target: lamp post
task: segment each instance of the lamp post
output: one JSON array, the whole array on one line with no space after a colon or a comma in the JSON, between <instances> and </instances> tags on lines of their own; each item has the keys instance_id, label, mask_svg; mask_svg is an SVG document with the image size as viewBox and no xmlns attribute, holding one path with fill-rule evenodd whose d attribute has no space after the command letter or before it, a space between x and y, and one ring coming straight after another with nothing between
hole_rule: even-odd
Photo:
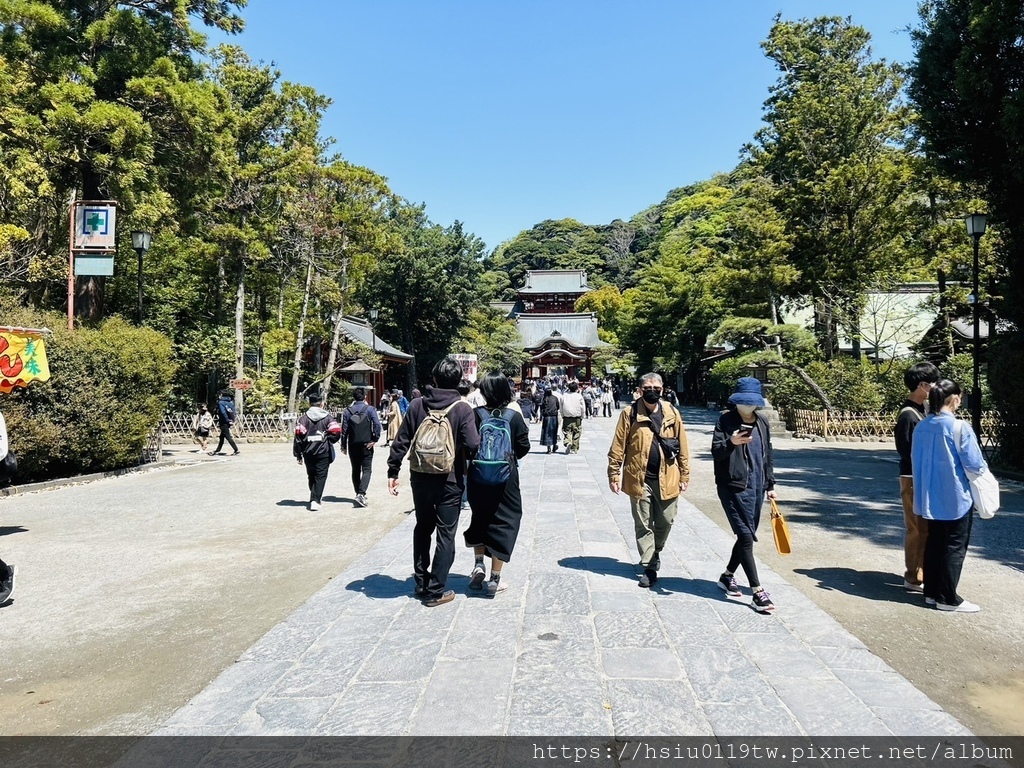
<instances>
[{"instance_id":1,"label":"lamp post","mask_svg":"<svg viewBox=\"0 0 1024 768\"><path fill-rule=\"evenodd\" d=\"M370 308L368 312L370 320L372 336L372 350L375 354L376 339L375 334L375 324L379 314L379 310L376 308ZM378 372L379 376L379 382L381 384L381 388L380 392L374 392L374 396L379 402L383 388L383 374L382 370ZM374 377L375 385L378 381L378 376Z\"/></svg>"},{"instance_id":2,"label":"lamp post","mask_svg":"<svg viewBox=\"0 0 1024 768\"><path fill-rule=\"evenodd\" d=\"M965 218L967 231L973 240L973 283L971 301L973 308L973 383L971 395L972 426L979 441L981 440L981 398L979 356L980 348L980 299L979 276L979 249L981 237L985 234L987 222L987 215L980 213L972 213Z\"/></svg>"},{"instance_id":3,"label":"lamp post","mask_svg":"<svg viewBox=\"0 0 1024 768\"><path fill-rule=\"evenodd\" d=\"M137 277L138 291L137 325L142 326L143 308L143 256L150 249L152 241L152 234L147 231L134 231L131 233L132 247L136 252L138 256L138 279Z\"/></svg>"}]
</instances>

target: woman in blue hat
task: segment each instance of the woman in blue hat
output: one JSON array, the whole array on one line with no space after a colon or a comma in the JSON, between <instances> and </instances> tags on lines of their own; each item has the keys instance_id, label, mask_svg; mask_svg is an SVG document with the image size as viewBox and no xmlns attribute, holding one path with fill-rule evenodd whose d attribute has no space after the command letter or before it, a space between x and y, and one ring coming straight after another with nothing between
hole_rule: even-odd
<instances>
[{"instance_id":1,"label":"woman in blue hat","mask_svg":"<svg viewBox=\"0 0 1024 768\"><path fill-rule=\"evenodd\" d=\"M769 425L765 417L757 413L757 408L765 406L760 380L752 377L738 379L736 390L730 397L728 410L721 415L713 433L712 452L717 492L731 527L737 538L727 568L718 581L719 586L730 596L743 595L733 575L741 565L752 590L752 608L763 613L771 613L775 608L768 593L760 584L753 555L753 547L765 497L775 499L772 448Z\"/></svg>"}]
</instances>

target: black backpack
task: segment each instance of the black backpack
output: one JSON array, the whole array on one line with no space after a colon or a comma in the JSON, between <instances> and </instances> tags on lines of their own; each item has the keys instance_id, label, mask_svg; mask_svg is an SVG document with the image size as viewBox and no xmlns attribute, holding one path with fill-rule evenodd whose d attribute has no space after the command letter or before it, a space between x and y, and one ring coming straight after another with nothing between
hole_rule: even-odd
<instances>
[{"instance_id":1,"label":"black backpack","mask_svg":"<svg viewBox=\"0 0 1024 768\"><path fill-rule=\"evenodd\" d=\"M349 415L348 426L349 431L347 439L350 444L366 444L373 441L373 426L369 414L369 405L357 411L350 406L347 410Z\"/></svg>"}]
</instances>

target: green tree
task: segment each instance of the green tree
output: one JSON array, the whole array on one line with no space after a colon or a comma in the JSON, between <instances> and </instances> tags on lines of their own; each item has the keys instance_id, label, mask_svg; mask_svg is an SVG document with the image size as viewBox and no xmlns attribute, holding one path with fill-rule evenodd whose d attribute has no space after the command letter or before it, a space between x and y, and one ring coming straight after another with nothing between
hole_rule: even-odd
<instances>
[{"instance_id":1,"label":"green tree","mask_svg":"<svg viewBox=\"0 0 1024 768\"><path fill-rule=\"evenodd\" d=\"M758 132L748 154L776 185L775 203L785 219L787 232L793 237L792 264L800 271L792 293L812 297L825 319L820 338L827 356L837 349L836 325L843 325L855 339L864 290L882 276L902 270L903 239L908 227L907 200L912 171L905 145L911 113L901 101L903 74L899 66L871 60L870 34L847 19L827 17L791 22L777 18L762 48L781 73L765 104L765 127Z\"/></svg>"},{"instance_id":2,"label":"green tree","mask_svg":"<svg viewBox=\"0 0 1024 768\"><path fill-rule=\"evenodd\" d=\"M477 354L478 360L478 370L484 373L495 370L503 371L508 376L519 377L522 365L529 359L522 347L522 341L514 322L507 319L504 313L484 306L471 309L466 324L462 327L449 352Z\"/></svg>"},{"instance_id":3,"label":"green tree","mask_svg":"<svg viewBox=\"0 0 1024 768\"><path fill-rule=\"evenodd\" d=\"M390 207L390 221L402 244L379 258L369 271L362 285L356 289L355 298L361 306L378 308L379 314L377 324L381 336L392 340L405 352L415 355L415 359L408 367L407 389L429 382L429 372L435 363L449 352L454 341L468 321L472 310L483 303L477 288L485 245L479 238L465 231L459 221L448 227L431 224L422 207L395 200Z\"/></svg>"}]
</instances>

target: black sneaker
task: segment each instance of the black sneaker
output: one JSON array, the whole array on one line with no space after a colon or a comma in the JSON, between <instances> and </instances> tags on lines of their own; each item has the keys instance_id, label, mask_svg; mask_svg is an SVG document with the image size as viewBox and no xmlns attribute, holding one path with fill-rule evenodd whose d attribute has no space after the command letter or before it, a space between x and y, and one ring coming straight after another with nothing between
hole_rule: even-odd
<instances>
[{"instance_id":1,"label":"black sneaker","mask_svg":"<svg viewBox=\"0 0 1024 768\"><path fill-rule=\"evenodd\" d=\"M657 572L649 567L647 567L639 578L638 586L644 588L652 587L657 581Z\"/></svg>"},{"instance_id":2,"label":"black sneaker","mask_svg":"<svg viewBox=\"0 0 1024 768\"><path fill-rule=\"evenodd\" d=\"M769 594L766 590L763 589L753 592L752 602L752 606L756 611L767 614L774 611L775 607L771 600Z\"/></svg>"},{"instance_id":3,"label":"black sneaker","mask_svg":"<svg viewBox=\"0 0 1024 768\"><path fill-rule=\"evenodd\" d=\"M738 584L733 575L723 573L717 582L720 588L724 590L728 596L738 597L742 595Z\"/></svg>"},{"instance_id":4,"label":"black sneaker","mask_svg":"<svg viewBox=\"0 0 1024 768\"><path fill-rule=\"evenodd\" d=\"M0 580L0 604L4 603L12 597L15 584L15 570L13 566L7 565L6 572Z\"/></svg>"}]
</instances>

